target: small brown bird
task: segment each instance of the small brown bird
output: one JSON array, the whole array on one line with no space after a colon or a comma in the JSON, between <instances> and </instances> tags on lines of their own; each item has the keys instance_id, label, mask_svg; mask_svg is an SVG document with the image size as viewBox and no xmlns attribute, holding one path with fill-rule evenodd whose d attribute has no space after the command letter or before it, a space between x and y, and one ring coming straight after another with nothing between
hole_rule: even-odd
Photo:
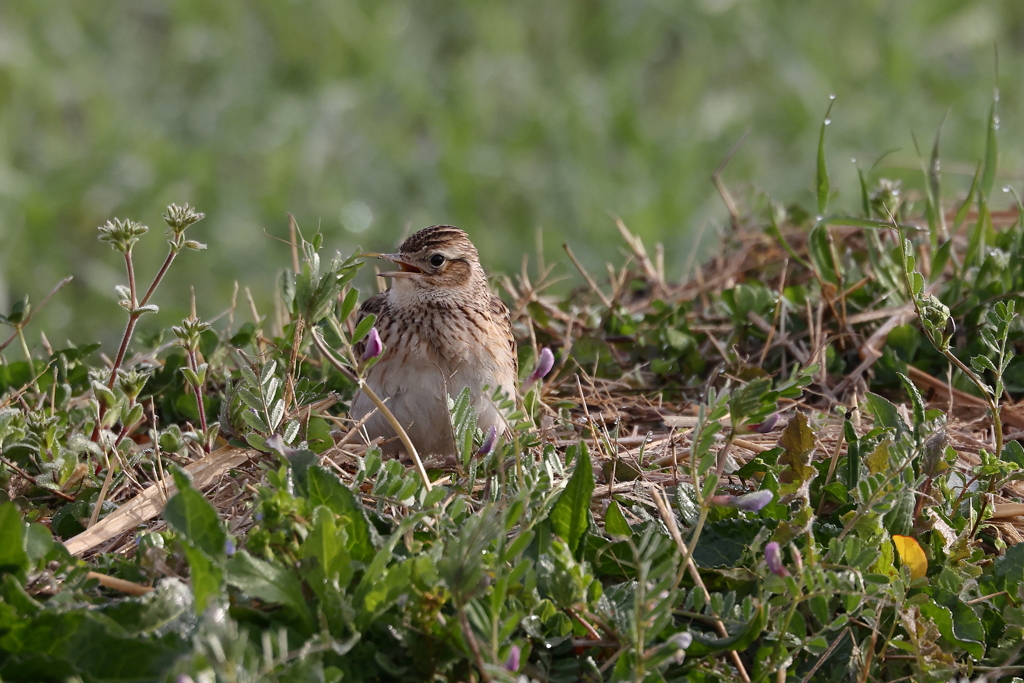
<instances>
[{"instance_id":1,"label":"small brown bird","mask_svg":"<svg viewBox=\"0 0 1024 683\"><path fill-rule=\"evenodd\" d=\"M360 318L370 313L376 314L376 327L384 346L383 355L369 371L366 382L384 400L421 455L450 455L456 453L447 401L468 386L478 418L478 426L486 432L492 425L502 432L507 424L490 397L498 386L514 398L517 378L517 354L507 306L491 293L475 247L464 231L445 225L425 228L408 238L395 254L377 254L399 266L400 270L379 274L393 281L388 291L369 298L360 308ZM378 411L364 425L369 438L385 437L384 454L394 455L404 450L387 420ZM358 421L375 409L374 404L360 391L354 398L349 414Z\"/></svg>"}]
</instances>

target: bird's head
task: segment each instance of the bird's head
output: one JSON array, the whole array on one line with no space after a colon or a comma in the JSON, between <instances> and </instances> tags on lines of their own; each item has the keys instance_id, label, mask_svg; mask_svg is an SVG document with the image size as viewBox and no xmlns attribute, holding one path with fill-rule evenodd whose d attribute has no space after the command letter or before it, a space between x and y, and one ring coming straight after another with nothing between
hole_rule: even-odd
<instances>
[{"instance_id":1,"label":"bird's head","mask_svg":"<svg viewBox=\"0 0 1024 683\"><path fill-rule=\"evenodd\" d=\"M471 295L486 289L486 277L479 263L478 252L464 231L454 227L441 225L429 227L417 232L402 243L397 253L383 254L365 254L389 260L399 266L399 270L383 272L378 275L392 279L394 289L408 294L417 293L421 296L455 297L463 293Z\"/></svg>"}]
</instances>

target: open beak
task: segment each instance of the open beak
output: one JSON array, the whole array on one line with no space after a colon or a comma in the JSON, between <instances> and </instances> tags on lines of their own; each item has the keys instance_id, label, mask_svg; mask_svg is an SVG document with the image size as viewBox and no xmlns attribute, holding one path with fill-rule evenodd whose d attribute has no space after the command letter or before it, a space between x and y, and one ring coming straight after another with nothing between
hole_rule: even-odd
<instances>
[{"instance_id":1,"label":"open beak","mask_svg":"<svg viewBox=\"0 0 1024 683\"><path fill-rule=\"evenodd\" d=\"M363 253L361 257L374 257L384 259L392 262L400 267L400 271L393 271L377 273L381 277L406 277L424 273L421 269L411 264L401 260L401 254L395 253L390 254L380 253Z\"/></svg>"}]
</instances>

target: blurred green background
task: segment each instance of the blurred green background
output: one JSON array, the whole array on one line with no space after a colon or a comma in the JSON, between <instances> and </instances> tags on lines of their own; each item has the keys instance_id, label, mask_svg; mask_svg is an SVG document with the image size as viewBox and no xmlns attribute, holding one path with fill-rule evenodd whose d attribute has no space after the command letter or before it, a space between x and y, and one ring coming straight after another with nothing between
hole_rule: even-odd
<instances>
[{"instance_id":1,"label":"blurred green background","mask_svg":"<svg viewBox=\"0 0 1024 683\"><path fill-rule=\"evenodd\" d=\"M995 78L993 46L999 49L1001 184L1020 180L1024 145L1019 117L1024 59L1024 4L1017 0L926 0L813 3L778 0L576 0L515 2L280 0L8 0L0 4L0 312L26 293L37 303L57 280L72 273L76 280L43 313L40 326L55 344L119 338L123 318L113 286L126 278L118 255L96 240L96 227L114 216L133 218L154 228L138 247L140 281L147 283L165 254L160 216L168 202L190 202L209 215L189 235L210 245L209 252L183 254L154 300L163 308L150 327L181 320L194 284L201 316L209 318L228 306L234 281L251 288L262 313L269 313L276 274L291 261L285 246L268 235L286 237L289 211L308 235L320 228L330 249L391 249L407 231L436 223L452 223L469 231L490 271L516 272L524 252L534 253L539 228L548 260L561 260L564 240L592 267L618 257L619 241L611 216L618 215L649 244L664 242L669 274L678 277L691 254L712 249L727 214L708 177L746 129L749 136L725 171L725 180L740 196L768 192L775 200L811 206L816 140L830 94L836 94L827 153L839 206L857 207L854 157L865 167L894 147L877 172L920 184L911 131L927 150L947 110L942 146L945 197L964 192L982 149Z\"/></svg>"}]
</instances>

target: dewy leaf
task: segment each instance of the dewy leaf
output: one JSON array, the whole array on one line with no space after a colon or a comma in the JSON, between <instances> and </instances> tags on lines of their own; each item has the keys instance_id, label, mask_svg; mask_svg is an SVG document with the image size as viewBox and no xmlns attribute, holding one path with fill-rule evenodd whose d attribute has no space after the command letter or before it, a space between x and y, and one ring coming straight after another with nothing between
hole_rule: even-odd
<instances>
[{"instance_id":1,"label":"dewy leaf","mask_svg":"<svg viewBox=\"0 0 1024 683\"><path fill-rule=\"evenodd\" d=\"M361 505L351 490L347 487L332 473L319 466L309 467L308 474L309 502L312 507L324 505L339 516L339 527L345 530L349 540L348 549L353 559L365 563L374 557L375 550L370 533L369 523Z\"/></svg>"},{"instance_id":2,"label":"dewy leaf","mask_svg":"<svg viewBox=\"0 0 1024 683\"><path fill-rule=\"evenodd\" d=\"M605 515L605 529L608 534L614 536L627 537L631 536L632 531L616 501L612 500L609 505Z\"/></svg>"},{"instance_id":3,"label":"dewy leaf","mask_svg":"<svg viewBox=\"0 0 1024 683\"><path fill-rule=\"evenodd\" d=\"M28 570L30 563L26 548L26 526L20 513L14 503L8 502L0 505L0 573L12 572L19 574Z\"/></svg>"},{"instance_id":4,"label":"dewy leaf","mask_svg":"<svg viewBox=\"0 0 1024 683\"><path fill-rule=\"evenodd\" d=\"M916 539L908 536L898 535L893 535L892 540L903 564L910 568L912 578L917 579L926 576L928 567L927 557Z\"/></svg>"},{"instance_id":5,"label":"dewy leaf","mask_svg":"<svg viewBox=\"0 0 1024 683\"><path fill-rule=\"evenodd\" d=\"M228 583L238 588L250 596L264 601L283 605L290 608L298 614L308 626L312 624L312 616L303 596L301 585L296 575L287 568L276 563L267 562L253 557L245 550L240 550L227 562Z\"/></svg>"},{"instance_id":6,"label":"dewy leaf","mask_svg":"<svg viewBox=\"0 0 1024 683\"><path fill-rule=\"evenodd\" d=\"M805 416L798 412L785 429L779 441L779 445L785 449L785 453L779 460L786 465L786 469L781 472L779 480L784 484L779 490L783 496L797 491L804 483L808 482L813 478L817 471L811 462L811 456L815 448L814 434Z\"/></svg>"},{"instance_id":7,"label":"dewy leaf","mask_svg":"<svg viewBox=\"0 0 1024 683\"><path fill-rule=\"evenodd\" d=\"M178 491L168 502L163 515L168 524L187 541L203 551L212 558L222 558L225 553L225 544L227 537L215 509L200 492L193 488L186 474L179 467L172 471Z\"/></svg>"},{"instance_id":8,"label":"dewy leaf","mask_svg":"<svg viewBox=\"0 0 1024 683\"><path fill-rule=\"evenodd\" d=\"M594 479L589 452L585 442L580 442L579 455L572 475L566 487L551 510L548 518L551 522L553 531L565 540L571 552L575 553L579 543L588 525L588 517L592 492L594 488Z\"/></svg>"}]
</instances>

